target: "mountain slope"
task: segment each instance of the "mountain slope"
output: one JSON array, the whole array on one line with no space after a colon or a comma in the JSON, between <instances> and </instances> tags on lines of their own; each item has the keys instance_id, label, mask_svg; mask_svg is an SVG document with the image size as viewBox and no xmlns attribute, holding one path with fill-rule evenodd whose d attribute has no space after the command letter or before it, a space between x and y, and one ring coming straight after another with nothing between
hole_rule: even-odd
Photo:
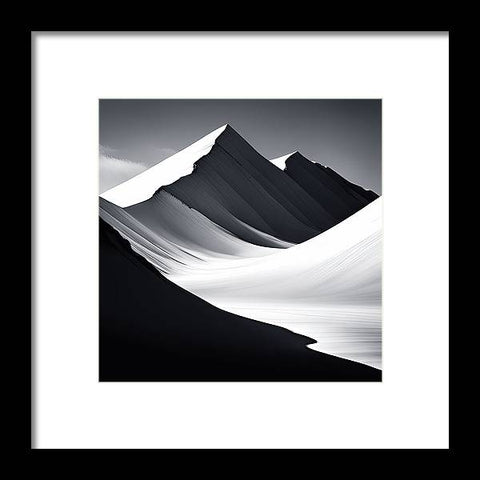
<instances>
[{"instance_id":1,"label":"mountain slope","mask_svg":"<svg viewBox=\"0 0 480 480\"><path fill-rule=\"evenodd\" d=\"M163 204L170 202L172 196L236 237L250 243L267 247L284 248L304 241L330 228L370 202L352 189L348 193L348 185L332 179L328 174L322 184L330 182L335 188L326 188L320 196L315 187L319 180L308 181L302 173L296 174L298 168L284 172L263 157L230 126L226 124L185 149L126 182L101 195L104 199L121 207L141 222L149 222L159 215ZM287 160L288 165L291 160L291 154Z\"/></svg>"},{"instance_id":2,"label":"mountain slope","mask_svg":"<svg viewBox=\"0 0 480 480\"><path fill-rule=\"evenodd\" d=\"M275 165L281 169L300 186L313 198L320 204L328 204L330 212L338 222L343 220L376 199L378 195L348 181L329 168L315 162L310 161L297 151L285 156L271 160L271 163Z\"/></svg>"},{"instance_id":3,"label":"mountain slope","mask_svg":"<svg viewBox=\"0 0 480 480\"><path fill-rule=\"evenodd\" d=\"M193 170L195 162L204 155L208 153L214 144L216 139L225 129L228 125L224 125L214 131L203 137L184 149L132 178L101 194L101 197L112 203L121 207L127 207L149 199L160 187L174 182L184 175L189 175Z\"/></svg>"},{"instance_id":4,"label":"mountain slope","mask_svg":"<svg viewBox=\"0 0 480 480\"><path fill-rule=\"evenodd\" d=\"M310 348L375 367L381 369L381 295L382 235L382 199L380 198L323 234L288 249L277 250L274 254L255 258L230 260L199 265L193 269L167 275L170 280L220 308L230 312L283 327L317 340Z\"/></svg>"},{"instance_id":5,"label":"mountain slope","mask_svg":"<svg viewBox=\"0 0 480 480\"><path fill-rule=\"evenodd\" d=\"M253 149L238 133L226 125L160 164L104 194L100 200L100 216L129 242L134 252L139 254L170 280L213 305L231 313L287 328L317 341L309 347L381 369L381 200L377 195L349 182L329 168L311 162L296 152L270 162ZM138 203L129 204L134 199L144 199Z\"/></svg>"},{"instance_id":6,"label":"mountain slope","mask_svg":"<svg viewBox=\"0 0 480 480\"><path fill-rule=\"evenodd\" d=\"M273 254L278 249L258 246L235 237L229 232L215 224L198 212L188 207L165 191L161 196L155 196L158 208L139 211L135 217L128 211L100 197L100 217L115 228L124 238L128 239L134 251L144 256L162 273L187 273L191 270L201 268L206 264L211 266L216 262L227 259L253 258ZM285 248L292 246L260 232L256 232L257 236L275 247Z\"/></svg>"},{"instance_id":7,"label":"mountain slope","mask_svg":"<svg viewBox=\"0 0 480 480\"><path fill-rule=\"evenodd\" d=\"M274 249L255 246L237 239L237 255L221 254L205 247L194 251L161 234L157 234L134 219L124 209L102 201L101 217L117 229L130 243L135 252L139 253L173 282L223 310L261 321L282 326L315 339L317 343L311 347L344 358L381 368L381 258L382 254L381 233L382 204L380 198L326 232L305 242L287 249ZM200 235L201 223L185 227L190 237ZM229 235L215 237L215 241L223 241L224 249L231 249ZM172 217L182 225L184 220L180 214L174 211ZM206 225L206 234L217 234ZM207 244L210 237L206 235L203 239Z\"/></svg>"},{"instance_id":8,"label":"mountain slope","mask_svg":"<svg viewBox=\"0 0 480 480\"><path fill-rule=\"evenodd\" d=\"M239 237L242 233L230 221L236 219L270 235L289 242L298 243L332 226L335 221L324 208L318 205L293 181L273 166L257 152L228 125L209 153L197 162L194 172L163 189Z\"/></svg>"},{"instance_id":9,"label":"mountain slope","mask_svg":"<svg viewBox=\"0 0 480 480\"><path fill-rule=\"evenodd\" d=\"M283 329L230 314L216 308L168 281L144 259L132 251L129 244L111 227L100 219L100 381L193 381L238 380L251 381L286 380L297 381L381 381L381 372L363 365L309 350L305 347L313 340Z\"/></svg>"}]
</instances>

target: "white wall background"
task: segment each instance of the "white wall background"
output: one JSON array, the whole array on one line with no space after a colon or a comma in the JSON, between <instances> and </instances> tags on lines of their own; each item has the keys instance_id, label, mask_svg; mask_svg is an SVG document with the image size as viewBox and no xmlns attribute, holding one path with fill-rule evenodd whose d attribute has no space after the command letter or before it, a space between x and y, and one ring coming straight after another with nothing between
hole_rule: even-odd
<instances>
[{"instance_id":1,"label":"white wall background","mask_svg":"<svg viewBox=\"0 0 480 480\"><path fill-rule=\"evenodd\" d=\"M43 448L448 448L448 34L275 34L188 35L172 34L38 34L33 36L34 67L35 185L34 214L36 218L34 348L34 446ZM180 98L383 98L384 284L384 382L375 384L325 383L98 383L98 259L97 236L98 154L98 98Z\"/></svg>"}]
</instances>

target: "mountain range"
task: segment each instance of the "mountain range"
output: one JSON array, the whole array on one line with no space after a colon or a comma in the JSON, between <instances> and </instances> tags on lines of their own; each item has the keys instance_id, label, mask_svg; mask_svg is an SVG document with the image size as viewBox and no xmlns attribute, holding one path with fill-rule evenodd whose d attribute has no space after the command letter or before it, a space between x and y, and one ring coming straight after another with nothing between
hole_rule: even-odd
<instances>
[{"instance_id":1,"label":"mountain range","mask_svg":"<svg viewBox=\"0 0 480 480\"><path fill-rule=\"evenodd\" d=\"M127 241L131 249L129 255L147 261L164 280L171 282L188 294L206 302L229 318L249 319L283 328L312 339L302 345L315 355L328 355L367 365L366 369L381 372L381 198L375 193L350 182L330 168L311 161L297 151L270 161L266 159L229 125L224 125L171 157L102 194L100 198L100 214L103 230L108 226ZM159 306L169 301L159 285ZM122 282L122 275L105 274L112 281ZM191 342L195 346L196 336L192 331ZM185 316L195 315L188 308Z\"/></svg>"}]
</instances>

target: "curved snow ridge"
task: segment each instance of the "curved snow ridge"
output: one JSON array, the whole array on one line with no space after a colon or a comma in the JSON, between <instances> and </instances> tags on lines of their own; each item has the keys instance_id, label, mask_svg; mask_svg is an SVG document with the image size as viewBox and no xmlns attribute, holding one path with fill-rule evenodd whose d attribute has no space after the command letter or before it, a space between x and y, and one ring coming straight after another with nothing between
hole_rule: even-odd
<instances>
[{"instance_id":1,"label":"curved snow ridge","mask_svg":"<svg viewBox=\"0 0 480 480\"><path fill-rule=\"evenodd\" d=\"M199 213L172 197L163 209L164 215L158 224L146 225L132 217L127 211L104 200L101 201L101 216L127 239L134 249L174 283L223 310L249 318L280 326L314 339L317 343L311 344L309 348L381 369L381 306L382 198L378 199L344 221L319 236L285 250L255 246L234 237Z\"/></svg>"},{"instance_id":2,"label":"curved snow ridge","mask_svg":"<svg viewBox=\"0 0 480 480\"><path fill-rule=\"evenodd\" d=\"M331 229L303 243L267 256L231 261L225 260L210 264L204 264L188 272L172 270L167 276L170 280L212 304L229 312L287 328L292 331L315 339L317 343L310 345L312 349L362 363L377 368L381 368L381 272L382 250L382 200L379 198Z\"/></svg>"},{"instance_id":3,"label":"curved snow ridge","mask_svg":"<svg viewBox=\"0 0 480 480\"><path fill-rule=\"evenodd\" d=\"M228 231L212 222L194 209L190 208L165 191L160 197L155 197L159 207L155 210L137 211L134 216L126 210L104 199L100 199L100 216L130 242L134 250L146 258L163 273L185 273L192 269L204 268L205 264L212 265L221 260L236 260L268 255L275 253L279 247L286 249L287 245L275 243L276 239L272 238L271 242L277 248L262 247L248 243L234 236ZM259 236L263 232L254 232Z\"/></svg>"},{"instance_id":4,"label":"curved snow ridge","mask_svg":"<svg viewBox=\"0 0 480 480\"><path fill-rule=\"evenodd\" d=\"M187 203L189 198L179 199L167 189L159 189L151 199L129 207L124 210L145 225L154 230L158 228L164 235L181 229L181 235L177 235L179 243L194 236L194 243L198 243L199 237L199 232L193 230L195 218L202 218L204 223L213 227L213 230L220 229L233 239L256 246L279 248L288 248L294 244L282 240L270 234L243 221L227 210L223 204L215 200L209 202L210 208L205 209L201 212L194 207L198 205L194 202ZM215 241L211 244L203 242L203 247L208 249L210 245L215 245ZM203 191L202 184L197 182L198 191ZM206 192L202 196L204 202L209 198ZM230 248L227 254L236 254ZM209 237L211 243L215 239ZM255 216L255 211L251 211L252 215ZM207 228L206 235L210 234Z\"/></svg>"},{"instance_id":5,"label":"curved snow ridge","mask_svg":"<svg viewBox=\"0 0 480 480\"><path fill-rule=\"evenodd\" d=\"M270 162L282 170L285 170L286 166L286 162L290 157L296 153L297 153L297 150L286 155L275 158L270 160Z\"/></svg>"},{"instance_id":6,"label":"curved snow ridge","mask_svg":"<svg viewBox=\"0 0 480 480\"><path fill-rule=\"evenodd\" d=\"M188 175L193 171L195 162L205 155L209 153L217 138L226 128L227 123L184 149L143 172L115 187L101 194L101 197L121 207L125 207L139 203L149 198L162 186L171 184L183 176Z\"/></svg>"}]
</instances>

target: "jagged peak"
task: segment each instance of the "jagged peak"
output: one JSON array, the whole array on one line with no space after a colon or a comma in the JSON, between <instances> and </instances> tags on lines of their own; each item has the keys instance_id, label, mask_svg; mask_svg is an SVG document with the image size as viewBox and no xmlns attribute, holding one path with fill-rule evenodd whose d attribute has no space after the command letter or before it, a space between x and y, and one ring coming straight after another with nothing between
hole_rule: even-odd
<instances>
[{"instance_id":1,"label":"jagged peak","mask_svg":"<svg viewBox=\"0 0 480 480\"><path fill-rule=\"evenodd\" d=\"M151 197L160 187L171 184L183 176L188 175L193 171L195 163L202 157L210 152L217 140L225 130L234 130L229 124L225 124L209 133L185 148L137 175L105 192L101 193L101 197L121 207L127 207L141 202Z\"/></svg>"},{"instance_id":2,"label":"jagged peak","mask_svg":"<svg viewBox=\"0 0 480 480\"><path fill-rule=\"evenodd\" d=\"M297 150L295 150L286 155L272 159L269 161L273 164L282 170L285 170L287 160L292 159L290 158L295 158L298 156L301 158L307 159Z\"/></svg>"},{"instance_id":3,"label":"jagged peak","mask_svg":"<svg viewBox=\"0 0 480 480\"><path fill-rule=\"evenodd\" d=\"M218 137L219 138L221 137L223 133L228 134L230 134L240 138L245 142L248 143L248 142L233 126L229 123L227 123L218 129L222 128L223 129L221 133Z\"/></svg>"}]
</instances>

